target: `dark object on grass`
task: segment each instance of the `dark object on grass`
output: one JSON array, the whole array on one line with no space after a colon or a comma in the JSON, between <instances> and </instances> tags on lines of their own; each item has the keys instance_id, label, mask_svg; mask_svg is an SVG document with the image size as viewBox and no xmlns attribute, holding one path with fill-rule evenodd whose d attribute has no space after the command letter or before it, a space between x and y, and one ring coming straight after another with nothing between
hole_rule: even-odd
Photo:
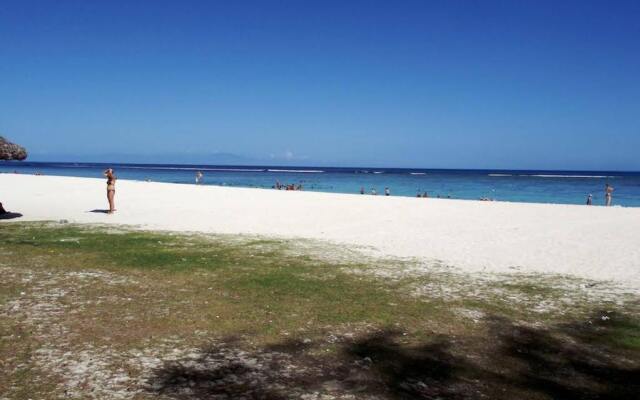
<instances>
[{"instance_id":1,"label":"dark object on grass","mask_svg":"<svg viewBox=\"0 0 640 400\"><path fill-rule=\"evenodd\" d=\"M27 158L27 153L25 149L21 146L12 143L6 140L4 137L0 136L0 160L23 160Z\"/></svg>"},{"instance_id":2,"label":"dark object on grass","mask_svg":"<svg viewBox=\"0 0 640 400\"><path fill-rule=\"evenodd\" d=\"M0 136L0 160L23 160L27 158L27 153L25 149L21 146L17 145L7 141L4 137ZM5 219L16 218L22 216L22 214L14 213L9 213L3 208L0 202L0 218Z\"/></svg>"},{"instance_id":3,"label":"dark object on grass","mask_svg":"<svg viewBox=\"0 0 640 400\"><path fill-rule=\"evenodd\" d=\"M24 215L20 213L8 212L4 212L6 213L0 213L0 220L12 219L21 217Z\"/></svg>"},{"instance_id":4,"label":"dark object on grass","mask_svg":"<svg viewBox=\"0 0 640 400\"><path fill-rule=\"evenodd\" d=\"M10 212L6 211L3 206L1 202L0 204L0 219L10 219L22 217L22 214L18 213Z\"/></svg>"}]
</instances>

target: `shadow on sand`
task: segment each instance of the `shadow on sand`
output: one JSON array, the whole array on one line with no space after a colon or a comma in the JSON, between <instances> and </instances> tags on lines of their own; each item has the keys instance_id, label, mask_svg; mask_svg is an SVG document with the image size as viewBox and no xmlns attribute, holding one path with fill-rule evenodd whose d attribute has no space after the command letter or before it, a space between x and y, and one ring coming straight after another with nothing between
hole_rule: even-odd
<instances>
[{"instance_id":1,"label":"shadow on sand","mask_svg":"<svg viewBox=\"0 0 640 400\"><path fill-rule=\"evenodd\" d=\"M0 220L11 219L13 219L18 218L23 216L24 215L20 213L10 212L6 212L4 213L0 213Z\"/></svg>"},{"instance_id":2,"label":"shadow on sand","mask_svg":"<svg viewBox=\"0 0 640 400\"><path fill-rule=\"evenodd\" d=\"M101 213L108 214L109 212L109 210L107 209L94 209L87 212L96 213Z\"/></svg>"},{"instance_id":3,"label":"shadow on sand","mask_svg":"<svg viewBox=\"0 0 640 400\"><path fill-rule=\"evenodd\" d=\"M422 343L410 343L396 330L384 330L355 339L344 339L340 344L338 355L322 356L324 341L317 342L288 340L272 346L252 350L238 348L239 343L220 343L202 350L198 359L172 361L159 368L149 382L148 391L178 399L237 398L276 400L300 397L314 392L314 399L323 394L335 397L390 399L592 399L638 399L640 391L640 351L638 347L638 322L620 314L602 312L587 320L545 328L522 326L501 317L486 318L484 327L468 337L436 336Z\"/></svg>"}]
</instances>

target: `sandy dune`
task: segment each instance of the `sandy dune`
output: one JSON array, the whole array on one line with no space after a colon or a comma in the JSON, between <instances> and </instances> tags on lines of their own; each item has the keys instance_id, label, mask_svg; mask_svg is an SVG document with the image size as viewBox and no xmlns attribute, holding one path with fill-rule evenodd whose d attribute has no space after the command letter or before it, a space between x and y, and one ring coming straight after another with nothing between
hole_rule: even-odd
<instances>
[{"instance_id":1,"label":"sandy dune","mask_svg":"<svg viewBox=\"0 0 640 400\"><path fill-rule=\"evenodd\" d=\"M25 214L20 220L67 220L71 222L129 224L147 229L271 235L281 237L322 239L340 243L372 247L387 255L437 259L460 268L472 271L499 271L546 272L574 275L594 279L613 280L636 289L640 288L640 208L598 207L514 203L333 194L124 181L118 181L116 197L117 213L113 215L90 211L106 208L105 181L101 179L0 174L0 199L8 210Z\"/></svg>"}]
</instances>

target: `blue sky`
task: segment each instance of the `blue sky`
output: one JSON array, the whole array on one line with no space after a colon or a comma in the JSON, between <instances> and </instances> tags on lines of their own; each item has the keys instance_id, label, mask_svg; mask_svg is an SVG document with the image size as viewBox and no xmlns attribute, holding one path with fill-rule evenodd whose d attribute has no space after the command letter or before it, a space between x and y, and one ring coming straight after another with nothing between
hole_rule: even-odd
<instances>
[{"instance_id":1,"label":"blue sky","mask_svg":"<svg viewBox=\"0 0 640 400\"><path fill-rule=\"evenodd\" d=\"M229 153L248 163L463 168L603 169L640 170L640 1L569 1L222 1L4 1L0 7L0 133L30 149L33 160L82 160L113 161L132 156L147 161L217 161L215 153Z\"/></svg>"}]
</instances>

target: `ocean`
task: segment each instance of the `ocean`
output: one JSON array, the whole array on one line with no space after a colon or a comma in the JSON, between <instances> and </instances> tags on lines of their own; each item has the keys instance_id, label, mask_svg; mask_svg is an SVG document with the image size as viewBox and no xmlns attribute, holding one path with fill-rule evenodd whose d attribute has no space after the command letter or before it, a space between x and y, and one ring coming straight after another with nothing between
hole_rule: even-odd
<instances>
[{"instance_id":1,"label":"ocean","mask_svg":"<svg viewBox=\"0 0 640 400\"><path fill-rule=\"evenodd\" d=\"M368 195L374 189L383 196L385 188L389 188L391 195L415 197L425 192L431 197L462 199L474 199L487 198L503 201L540 203L585 204L588 194L593 194L593 205L602 205L604 201L604 187L607 182L614 187L613 205L633 207L640 207L640 172L596 171L477 170L378 168L365 168L250 166L143 164L69 163L59 162L0 162L0 173L13 173L102 178L102 172L107 167L113 167L119 179L194 184L196 171L202 171L204 175L203 184L213 185L270 189L277 183L302 185L305 191L359 194L362 187Z\"/></svg>"}]
</instances>

